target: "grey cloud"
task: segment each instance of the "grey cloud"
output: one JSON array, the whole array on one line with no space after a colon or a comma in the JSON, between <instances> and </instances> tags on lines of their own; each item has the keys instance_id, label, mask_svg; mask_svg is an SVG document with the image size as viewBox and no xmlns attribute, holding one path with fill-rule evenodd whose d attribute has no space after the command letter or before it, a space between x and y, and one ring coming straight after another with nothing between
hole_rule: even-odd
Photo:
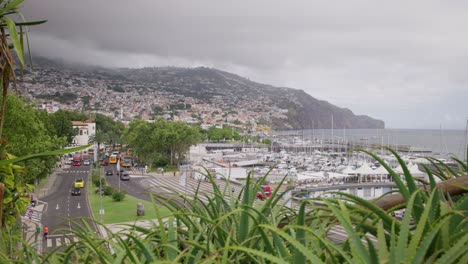
<instances>
[{"instance_id":1,"label":"grey cloud","mask_svg":"<svg viewBox=\"0 0 468 264\"><path fill-rule=\"evenodd\" d=\"M453 93L468 99L466 70L468 59L468 38L463 33L468 23L468 4L463 1L381 1L365 0L343 1L273 1L267 0L245 1L212 1L208 0L188 1L177 0L91 1L40 0L24 3L24 13L28 19L49 19L47 24L31 28L31 40L36 54L59 57L79 62L118 67L167 66L193 66L204 65L234 72L253 80L279 86L287 86L304 90L313 96L349 108L359 114L368 114L385 120L390 127L438 127L439 122L447 122L453 127L463 127L465 122L457 123L468 115L468 106L463 104L453 107ZM437 120L422 119L418 124L407 112L409 105L413 116L423 116L428 112L432 113L431 104L444 109L443 105L452 105L445 115L433 115Z\"/></svg>"}]
</instances>

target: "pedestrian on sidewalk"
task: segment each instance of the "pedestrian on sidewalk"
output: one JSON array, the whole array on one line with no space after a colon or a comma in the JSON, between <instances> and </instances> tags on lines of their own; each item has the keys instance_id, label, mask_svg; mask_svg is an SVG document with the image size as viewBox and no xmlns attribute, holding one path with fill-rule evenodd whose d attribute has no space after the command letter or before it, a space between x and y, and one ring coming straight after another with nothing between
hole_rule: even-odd
<instances>
[{"instance_id":1,"label":"pedestrian on sidewalk","mask_svg":"<svg viewBox=\"0 0 468 264\"><path fill-rule=\"evenodd\" d=\"M43 230L44 238L44 239L48 239L47 238L49 232L49 230L47 226L45 226Z\"/></svg>"}]
</instances>

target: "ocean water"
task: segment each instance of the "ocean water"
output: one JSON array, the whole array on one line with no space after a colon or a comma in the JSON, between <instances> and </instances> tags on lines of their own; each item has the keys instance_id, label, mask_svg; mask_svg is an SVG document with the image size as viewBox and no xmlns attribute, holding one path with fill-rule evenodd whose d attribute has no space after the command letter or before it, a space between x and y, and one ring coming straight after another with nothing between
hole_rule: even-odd
<instances>
[{"instance_id":1,"label":"ocean water","mask_svg":"<svg viewBox=\"0 0 468 264\"><path fill-rule=\"evenodd\" d=\"M333 132L333 141L344 140L348 142L353 142L360 143L367 142L370 144L381 144L395 148L396 145L407 145L415 147L430 149L433 152L428 156L436 156L445 157L454 156L464 160L466 156L465 154L468 141L468 135L466 130L440 130L418 129L333 129L315 129L313 130L308 130L296 131L306 137L313 137L331 140Z\"/></svg>"}]
</instances>

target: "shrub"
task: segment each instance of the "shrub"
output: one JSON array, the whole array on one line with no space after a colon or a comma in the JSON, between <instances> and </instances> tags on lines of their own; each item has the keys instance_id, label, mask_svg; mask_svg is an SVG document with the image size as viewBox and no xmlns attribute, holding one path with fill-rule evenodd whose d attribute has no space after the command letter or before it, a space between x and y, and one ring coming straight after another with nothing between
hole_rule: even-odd
<instances>
[{"instance_id":1,"label":"shrub","mask_svg":"<svg viewBox=\"0 0 468 264\"><path fill-rule=\"evenodd\" d=\"M117 202L122 201L125 197L125 192L123 191L114 191L112 194L112 199Z\"/></svg>"},{"instance_id":2,"label":"shrub","mask_svg":"<svg viewBox=\"0 0 468 264\"><path fill-rule=\"evenodd\" d=\"M105 196L109 196L113 194L114 192L114 188L113 190L112 186L105 186L104 189L104 194Z\"/></svg>"},{"instance_id":3,"label":"shrub","mask_svg":"<svg viewBox=\"0 0 468 264\"><path fill-rule=\"evenodd\" d=\"M102 184L102 186L106 186L106 182L105 178L102 177L98 175L93 175L92 177L92 181L94 185L95 186L99 188Z\"/></svg>"}]
</instances>

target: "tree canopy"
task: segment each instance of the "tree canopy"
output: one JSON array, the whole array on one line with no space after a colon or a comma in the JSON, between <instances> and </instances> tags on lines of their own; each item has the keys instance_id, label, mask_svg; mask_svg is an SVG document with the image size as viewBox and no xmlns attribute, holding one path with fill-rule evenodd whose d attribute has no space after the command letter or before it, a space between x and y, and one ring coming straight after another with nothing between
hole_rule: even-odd
<instances>
[{"instance_id":1,"label":"tree canopy","mask_svg":"<svg viewBox=\"0 0 468 264\"><path fill-rule=\"evenodd\" d=\"M152 164L157 158L164 158L170 161L171 166L185 159L185 155L188 151L191 145L197 144L201 137L197 129L180 122L170 122L163 119L157 119L153 124L142 120L133 120L123 134L123 140L130 145L131 145L139 159L143 161L147 164Z\"/></svg>"}]
</instances>

